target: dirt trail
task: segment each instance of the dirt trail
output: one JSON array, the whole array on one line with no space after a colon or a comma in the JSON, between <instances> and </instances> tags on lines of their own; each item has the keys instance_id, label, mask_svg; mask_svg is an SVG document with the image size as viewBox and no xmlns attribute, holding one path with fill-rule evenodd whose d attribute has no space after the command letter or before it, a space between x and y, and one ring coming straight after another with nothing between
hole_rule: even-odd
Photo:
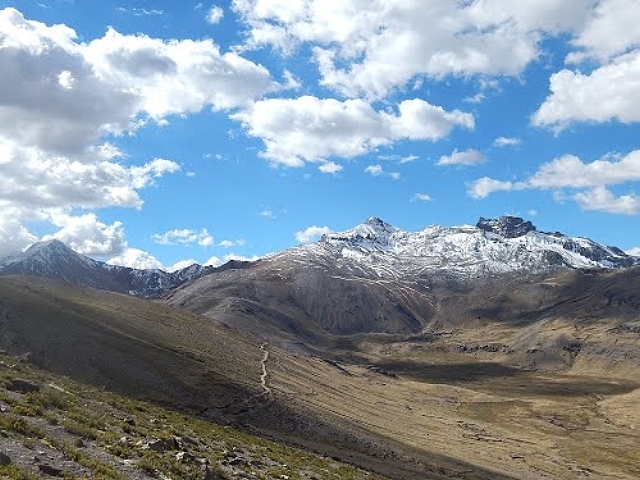
<instances>
[{"instance_id":1,"label":"dirt trail","mask_svg":"<svg viewBox=\"0 0 640 480\"><path fill-rule=\"evenodd\" d=\"M268 372L266 363L269 359L270 353L267 349L267 343L263 343L259 349L264 352L263 358L261 362L262 373L260 377L260 382L263 389L263 393L267 395L271 395L271 389L268 387L267 382Z\"/></svg>"}]
</instances>

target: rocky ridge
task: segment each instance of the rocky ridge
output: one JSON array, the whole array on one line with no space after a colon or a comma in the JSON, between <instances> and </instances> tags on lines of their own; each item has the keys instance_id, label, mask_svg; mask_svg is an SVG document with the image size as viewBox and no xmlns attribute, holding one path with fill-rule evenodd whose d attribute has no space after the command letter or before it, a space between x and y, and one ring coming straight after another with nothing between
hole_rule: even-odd
<instances>
[{"instance_id":1,"label":"rocky ridge","mask_svg":"<svg viewBox=\"0 0 640 480\"><path fill-rule=\"evenodd\" d=\"M136 269L104 263L80 254L74 251L58 239L33 244L25 252L0 259L0 275L28 275L61 280L72 285L89 287L143 297L158 297L170 289L189 281L215 271L232 267L241 269L243 262L236 261L220 267L206 266L195 264L173 272L156 269Z\"/></svg>"}]
</instances>

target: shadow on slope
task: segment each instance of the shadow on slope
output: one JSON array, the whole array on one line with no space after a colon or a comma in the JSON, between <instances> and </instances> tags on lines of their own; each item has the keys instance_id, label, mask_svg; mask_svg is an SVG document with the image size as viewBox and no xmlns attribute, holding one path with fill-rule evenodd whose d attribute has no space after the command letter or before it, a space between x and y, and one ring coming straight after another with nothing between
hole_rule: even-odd
<instances>
[{"instance_id":1,"label":"shadow on slope","mask_svg":"<svg viewBox=\"0 0 640 480\"><path fill-rule=\"evenodd\" d=\"M76 288L41 279L22 277L5 277L0 279L0 345L12 354L26 354L32 363L58 373L144 399L191 407L228 404L256 391L252 375L257 369L258 356L253 345L209 320L169 308L159 303L141 300L123 295Z\"/></svg>"},{"instance_id":2,"label":"shadow on slope","mask_svg":"<svg viewBox=\"0 0 640 480\"><path fill-rule=\"evenodd\" d=\"M0 347L15 355L23 355L35 364L58 374L196 415L208 412L211 419L241 427L252 432L286 441L398 479L409 478L442 479L456 477L469 479L508 478L452 458L418 451L373 434L358 426L346 426L342 419L322 416L290 404L286 395L278 395L271 399L263 398L259 381L262 355L259 342L240 335L210 319L168 307L161 303L89 289L81 289L37 278L7 276L0 279ZM234 415L229 407L244 403L255 398L254 406Z\"/></svg>"}]
</instances>

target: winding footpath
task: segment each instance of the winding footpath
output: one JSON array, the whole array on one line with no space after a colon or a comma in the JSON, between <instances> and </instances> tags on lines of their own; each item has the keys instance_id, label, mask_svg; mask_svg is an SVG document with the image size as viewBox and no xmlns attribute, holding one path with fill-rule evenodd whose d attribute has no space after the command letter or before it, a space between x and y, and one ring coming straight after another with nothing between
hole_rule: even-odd
<instances>
[{"instance_id":1,"label":"winding footpath","mask_svg":"<svg viewBox=\"0 0 640 480\"><path fill-rule=\"evenodd\" d=\"M268 372L266 363L269 359L270 353L267 349L267 343L263 343L260 348L264 353L261 363L262 373L260 377L260 382L263 389L263 394L270 395L272 390L268 387L267 382Z\"/></svg>"}]
</instances>

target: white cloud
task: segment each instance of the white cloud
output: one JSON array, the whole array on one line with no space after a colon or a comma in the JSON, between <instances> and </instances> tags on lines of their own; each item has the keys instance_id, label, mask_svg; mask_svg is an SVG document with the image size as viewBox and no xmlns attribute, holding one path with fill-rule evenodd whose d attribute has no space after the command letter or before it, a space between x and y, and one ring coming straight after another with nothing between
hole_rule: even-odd
<instances>
[{"instance_id":1,"label":"white cloud","mask_svg":"<svg viewBox=\"0 0 640 480\"><path fill-rule=\"evenodd\" d=\"M277 218L276 214L273 211L273 210L266 208L268 209L264 209L258 214L261 216L267 219L272 220Z\"/></svg>"},{"instance_id":2,"label":"white cloud","mask_svg":"<svg viewBox=\"0 0 640 480\"><path fill-rule=\"evenodd\" d=\"M510 137L505 137L501 136L501 137L496 138L493 143L494 146L502 148L503 147L515 146L519 145L522 141L518 138Z\"/></svg>"},{"instance_id":3,"label":"white cloud","mask_svg":"<svg viewBox=\"0 0 640 480\"><path fill-rule=\"evenodd\" d=\"M365 168L364 172L374 177L387 176L394 180L398 180L401 178L401 174L398 172L389 172L385 171L382 165L377 164L375 165L370 165Z\"/></svg>"},{"instance_id":4,"label":"white cloud","mask_svg":"<svg viewBox=\"0 0 640 480\"><path fill-rule=\"evenodd\" d=\"M51 218L51 224L62 228L53 234L44 236L42 240L58 239L78 253L92 257L108 257L121 254L127 246L124 235L123 222L117 221L109 225L98 220L97 216L92 213L76 216L72 216L65 213L52 213Z\"/></svg>"},{"instance_id":5,"label":"white cloud","mask_svg":"<svg viewBox=\"0 0 640 480\"><path fill-rule=\"evenodd\" d=\"M154 185L161 176L180 170L176 162L159 158L141 164L125 156L110 140L113 135L133 134L148 123L149 117L161 124L171 115L185 115L209 107L215 110L239 108L268 93L284 88L272 80L267 69L233 52L223 53L212 40L163 40L139 34L123 35L110 28L102 38L81 41L74 30L62 24L49 26L26 18L15 8L0 9L0 65L0 97L0 211L13 219L2 223L0 236L7 248L22 247L34 237L24 226L25 222L51 223L62 229L54 235L63 236L78 249L87 253L110 254L123 246L117 238L118 226L101 224L97 218L80 214L63 222L59 213L113 206L141 208L143 202L138 190ZM157 14L161 12L138 10L134 14Z\"/></svg>"},{"instance_id":6,"label":"white cloud","mask_svg":"<svg viewBox=\"0 0 640 480\"><path fill-rule=\"evenodd\" d=\"M587 164L574 155L565 155L543 165L527 179L516 182L495 180L487 177L482 178L469 185L468 192L473 198L484 198L494 192L532 189L553 190L557 200L568 198L562 192L568 189L577 191L570 197L586 210L595 210L611 213L633 215L640 214L640 198L632 194L617 196L607 187L640 181L640 150L635 150L624 156L611 154Z\"/></svg>"},{"instance_id":7,"label":"white cloud","mask_svg":"<svg viewBox=\"0 0 640 480\"><path fill-rule=\"evenodd\" d=\"M90 62L99 79L119 90L133 93L139 102L137 108L157 120L173 115L200 112L205 106L210 106L215 110L225 110L247 105L253 100L269 92L280 90L284 87L274 82L266 68L244 58L233 52L221 53L219 48L211 39L199 40L166 41L141 35L123 35L113 29L109 29L103 38L94 40L83 48L84 55Z\"/></svg>"},{"instance_id":8,"label":"white cloud","mask_svg":"<svg viewBox=\"0 0 640 480\"><path fill-rule=\"evenodd\" d=\"M203 265L217 267L222 265L232 260L254 262L264 257L260 256L253 256L249 257L235 254L231 253L231 254L224 255L222 259L216 256L213 256L206 261Z\"/></svg>"},{"instance_id":9,"label":"white cloud","mask_svg":"<svg viewBox=\"0 0 640 480\"><path fill-rule=\"evenodd\" d=\"M37 237L30 232L17 220L8 215L0 215L0 259L8 255L22 251L37 240Z\"/></svg>"},{"instance_id":10,"label":"white cloud","mask_svg":"<svg viewBox=\"0 0 640 480\"><path fill-rule=\"evenodd\" d=\"M116 8L116 10L125 13L130 13L136 16L158 16L164 14L163 10L156 9L134 8L129 9L120 6Z\"/></svg>"},{"instance_id":11,"label":"white cloud","mask_svg":"<svg viewBox=\"0 0 640 480\"><path fill-rule=\"evenodd\" d=\"M162 269L164 268L161 262L151 254L142 250L133 248L127 248L122 254L112 258L105 262L111 265L118 265L136 269Z\"/></svg>"},{"instance_id":12,"label":"white cloud","mask_svg":"<svg viewBox=\"0 0 640 480\"><path fill-rule=\"evenodd\" d=\"M212 256L202 265L207 266L211 266L215 267L220 266L223 262L223 260L216 256Z\"/></svg>"},{"instance_id":13,"label":"white cloud","mask_svg":"<svg viewBox=\"0 0 640 480\"><path fill-rule=\"evenodd\" d=\"M199 231L188 229L173 229L161 234L154 234L152 237L155 243L162 245L178 245L176 244L191 246L196 244L204 247L208 247L214 245L214 238L205 227Z\"/></svg>"},{"instance_id":14,"label":"white cloud","mask_svg":"<svg viewBox=\"0 0 640 480\"><path fill-rule=\"evenodd\" d=\"M617 197L608 189L600 186L575 194L573 198L584 210L593 210L616 214L632 215L636 215L640 214L640 197L632 194L619 196Z\"/></svg>"},{"instance_id":15,"label":"white cloud","mask_svg":"<svg viewBox=\"0 0 640 480\"><path fill-rule=\"evenodd\" d=\"M614 120L624 123L640 122L640 49L631 52L618 57L608 64L598 68L589 74L585 74L565 69L552 75L550 81L550 94L532 117L532 124L536 126L549 126L560 130L575 122L592 122L601 123Z\"/></svg>"},{"instance_id":16,"label":"white cloud","mask_svg":"<svg viewBox=\"0 0 640 480\"><path fill-rule=\"evenodd\" d=\"M409 155L401 158L400 157L399 163L402 164L411 163L417 160L419 160L420 157L416 155Z\"/></svg>"},{"instance_id":17,"label":"white cloud","mask_svg":"<svg viewBox=\"0 0 640 480\"><path fill-rule=\"evenodd\" d=\"M367 173L373 176L379 176L385 173L382 166L378 164L379 165L372 165L368 166L363 170Z\"/></svg>"},{"instance_id":18,"label":"white cloud","mask_svg":"<svg viewBox=\"0 0 640 480\"><path fill-rule=\"evenodd\" d=\"M166 271L169 272L175 272L191 266L198 263L196 260L190 259L186 259L177 262L171 266L167 267L166 266Z\"/></svg>"},{"instance_id":19,"label":"white cloud","mask_svg":"<svg viewBox=\"0 0 640 480\"><path fill-rule=\"evenodd\" d=\"M48 26L42 23L25 19L20 12L12 8L0 9L0 70L12 73L0 76L0 134L20 145L32 147L59 154L69 155L82 153L107 131L122 131L127 129L136 113L137 98L129 92L115 88L95 75L92 64L85 57L82 44L76 43L76 32L64 25Z\"/></svg>"},{"instance_id":20,"label":"white cloud","mask_svg":"<svg viewBox=\"0 0 640 480\"><path fill-rule=\"evenodd\" d=\"M322 76L321 83L351 97L385 97L392 89L412 83L423 75L438 79L446 75L517 75L539 56L539 45L545 34L576 30L584 24L592 2L583 0L548 0L521 2L506 0L493 0L454 2L450 0L415 0L372 2L349 0L334 2L315 0L284 2L280 0L233 0L232 7L249 27L245 48L257 48L267 44L290 54L299 44L316 45L313 55Z\"/></svg>"},{"instance_id":21,"label":"white cloud","mask_svg":"<svg viewBox=\"0 0 640 480\"><path fill-rule=\"evenodd\" d=\"M484 198L495 192L502 191L508 191L517 190L518 186L512 182L495 180L487 177L484 177L473 182L468 188L468 193L474 198L479 199Z\"/></svg>"},{"instance_id":22,"label":"white cloud","mask_svg":"<svg viewBox=\"0 0 640 480\"><path fill-rule=\"evenodd\" d=\"M230 254L224 255L224 261L225 263L233 260L237 261L250 262L254 262L264 257L262 256L257 255L251 256L245 256L232 253Z\"/></svg>"},{"instance_id":23,"label":"white cloud","mask_svg":"<svg viewBox=\"0 0 640 480\"><path fill-rule=\"evenodd\" d=\"M207 23L214 25L220 22L224 16L224 11L221 7L214 5L209 10L206 16Z\"/></svg>"},{"instance_id":24,"label":"white cloud","mask_svg":"<svg viewBox=\"0 0 640 480\"><path fill-rule=\"evenodd\" d=\"M441 156L437 164L441 166L456 165L468 165L466 166L476 165L482 163L486 160L485 156L479 151L474 149L470 149L463 151L458 151L456 148L451 155L447 155Z\"/></svg>"},{"instance_id":25,"label":"white cloud","mask_svg":"<svg viewBox=\"0 0 640 480\"><path fill-rule=\"evenodd\" d=\"M126 167L115 161L101 157L102 150L96 150L94 154L78 157L69 157L52 154L34 147L24 147L4 138L0 127L0 155L2 159L2 174L0 178L0 207L13 206L22 212L19 216L32 216L36 211L41 212L53 209L67 209L75 207L94 208L111 206L130 207L141 207L143 203L138 190L153 185L157 179L168 173L174 173L180 168L177 163L164 159L155 159L141 166ZM48 217L46 213L40 217ZM104 155L111 155L108 151Z\"/></svg>"},{"instance_id":26,"label":"white cloud","mask_svg":"<svg viewBox=\"0 0 640 480\"><path fill-rule=\"evenodd\" d=\"M328 157L351 158L369 153L377 147L389 145L400 140L429 140L434 141L444 138L456 127L473 129L475 124L471 114L455 110L450 112L419 99L406 100L400 103L397 112L375 111L370 104L361 99L341 101L334 99L320 99L310 95L292 99L274 98L258 101L245 110L230 116L236 120L241 121L248 135L263 139L265 150L260 154L274 164L298 167L307 162L326 163Z\"/></svg>"},{"instance_id":27,"label":"white cloud","mask_svg":"<svg viewBox=\"0 0 640 480\"><path fill-rule=\"evenodd\" d=\"M608 155L601 159L586 164L578 157L571 155L562 156L548 163L542 165L538 170L526 183L534 188L560 188L564 187L579 188L623 184L628 182L640 180L640 150L635 150L624 156Z\"/></svg>"},{"instance_id":28,"label":"white cloud","mask_svg":"<svg viewBox=\"0 0 640 480\"><path fill-rule=\"evenodd\" d=\"M244 239L242 239L234 241L228 240L224 240L219 243L218 246L222 248L231 248L237 246L243 246L247 243L246 242Z\"/></svg>"},{"instance_id":29,"label":"white cloud","mask_svg":"<svg viewBox=\"0 0 640 480\"><path fill-rule=\"evenodd\" d=\"M340 165L336 163L331 161L332 162L326 162L321 164L318 168L322 173L329 174L334 174L334 175L342 171L343 167Z\"/></svg>"},{"instance_id":30,"label":"white cloud","mask_svg":"<svg viewBox=\"0 0 640 480\"><path fill-rule=\"evenodd\" d=\"M635 247L626 251L627 254L640 257L640 247Z\"/></svg>"},{"instance_id":31,"label":"white cloud","mask_svg":"<svg viewBox=\"0 0 640 480\"><path fill-rule=\"evenodd\" d=\"M296 241L303 244L311 243L316 241L323 235L329 234L333 231L328 227L324 226L320 227L314 225L309 227L304 230L296 232L295 237Z\"/></svg>"},{"instance_id":32,"label":"white cloud","mask_svg":"<svg viewBox=\"0 0 640 480\"><path fill-rule=\"evenodd\" d=\"M602 0L597 3L595 8L582 29L578 33L572 43L580 50L572 53L568 56L568 62L577 62L589 57L604 61L631 49L640 47L640 32L637 27L640 23L640 9L637 0Z\"/></svg>"},{"instance_id":33,"label":"white cloud","mask_svg":"<svg viewBox=\"0 0 640 480\"><path fill-rule=\"evenodd\" d=\"M413 202L417 201L426 202L432 201L432 198L427 194L419 193L415 193L412 197L411 201Z\"/></svg>"}]
</instances>

